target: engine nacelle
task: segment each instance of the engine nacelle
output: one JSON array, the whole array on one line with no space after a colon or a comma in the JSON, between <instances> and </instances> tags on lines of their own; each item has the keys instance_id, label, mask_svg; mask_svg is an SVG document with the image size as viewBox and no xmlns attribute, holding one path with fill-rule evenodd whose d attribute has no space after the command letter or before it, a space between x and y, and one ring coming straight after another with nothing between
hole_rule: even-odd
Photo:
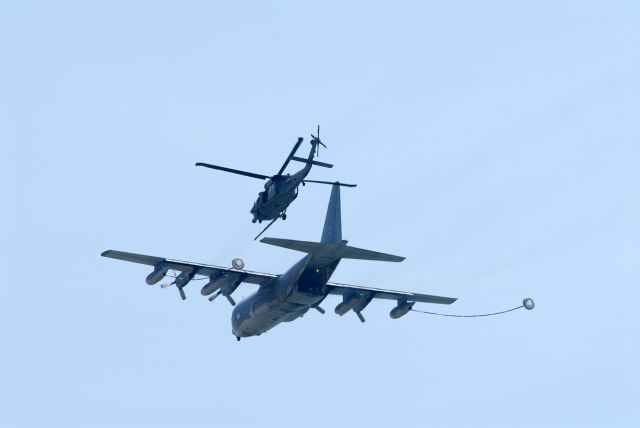
<instances>
[{"instance_id":1,"label":"engine nacelle","mask_svg":"<svg viewBox=\"0 0 640 428\"><path fill-rule=\"evenodd\" d=\"M210 276L208 283L203 286L200 293L204 296L207 296L213 293L222 287L226 280L225 275L219 274L221 275L214 275Z\"/></svg>"},{"instance_id":2,"label":"engine nacelle","mask_svg":"<svg viewBox=\"0 0 640 428\"><path fill-rule=\"evenodd\" d=\"M164 264L158 264L160 265L156 265L152 273L149 274L146 278L146 283L149 285L153 285L163 279L169 269L169 267L162 265Z\"/></svg>"},{"instance_id":3,"label":"engine nacelle","mask_svg":"<svg viewBox=\"0 0 640 428\"><path fill-rule=\"evenodd\" d=\"M334 311L338 315L342 316L357 305L362 300L362 296L357 294L353 294L349 296L343 296L343 302L337 305Z\"/></svg>"},{"instance_id":4,"label":"engine nacelle","mask_svg":"<svg viewBox=\"0 0 640 428\"><path fill-rule=\"evenodd\" d=\"M175 281L175 284L177 288L181 289L185 287L193 278L195 276L195 272L191 271L184 271L178 275Z\"/></svg>"},{"instance_id":5,"label":"engine nacelle","mask_svg":"<svg viewBox=\"0 0 640 428\"><path fill-rule=\"evenodd\" d=\"M237 289L241 282L236 274L232 276L224 277L224 281L221 288L221 295L228 297Z\"/></svg>"},{"instance_id":6,"label":"engine nacelle","mask_svg":"<svg viewBox=\"0 0 640 428\"><path fill-rule=\"evenodd\" d=\"M415 304L417 302L402 302L404 303L400 303L390 311L390 317L393 319L397 319L407 314L412 308Z\"/></svg>"}]
</instances>

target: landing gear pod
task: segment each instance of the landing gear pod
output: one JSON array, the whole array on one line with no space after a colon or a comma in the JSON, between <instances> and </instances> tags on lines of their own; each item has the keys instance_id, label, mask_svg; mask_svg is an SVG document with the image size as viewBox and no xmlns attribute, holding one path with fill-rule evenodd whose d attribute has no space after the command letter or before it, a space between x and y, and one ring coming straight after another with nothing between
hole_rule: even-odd
<instances>
[{"instance_id":1,"label":"landing gear pod","mask_svg":"<svg viewBox=\"0 0 640 428\"><path fill-rule=\"evenodd\" d=\"M399 304L390 311L390 317L393 319L397 319L407 314L412 308L415 304L417 302L399 302Z\"/></svg>"}]
</instances>

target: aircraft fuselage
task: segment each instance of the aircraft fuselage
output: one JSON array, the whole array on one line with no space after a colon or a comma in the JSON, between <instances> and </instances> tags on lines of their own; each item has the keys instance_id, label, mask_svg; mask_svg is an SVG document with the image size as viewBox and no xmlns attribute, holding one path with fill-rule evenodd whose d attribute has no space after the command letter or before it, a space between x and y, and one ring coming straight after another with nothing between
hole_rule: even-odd
<instances>
[{"instance_id":1,"label":"aircraft fuselage","mask_svg":"<svg viewBox=\"0 0 640 428\"><path fill-rule=\"evenodd\" d=\"M340 260L317 259L309 255L297 263L284 274L272 283L262 287L255 293L239 303L232 312L232 332L237 338L244 337L257 336L269 330L283 322L290 322L302 316L311 308L318 304L326 297L327 293L325 286L338 265Z\"/></svg>"}]
</instances>

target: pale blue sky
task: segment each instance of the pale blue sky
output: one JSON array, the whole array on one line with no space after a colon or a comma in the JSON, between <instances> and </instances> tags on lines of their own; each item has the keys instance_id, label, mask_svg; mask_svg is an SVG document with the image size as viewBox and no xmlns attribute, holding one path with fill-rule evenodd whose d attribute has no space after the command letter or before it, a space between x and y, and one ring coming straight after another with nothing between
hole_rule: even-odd
<instances>
[{"instance_id":1,"label":"pale blue sky","mask_svg":"<svg viewBox=\"0 0 640 428\"><path fill-rule=\"evenodd\" d=\"M640 6L636 1L434 2L86 2L4 1L0 7L0 169L3 284L0 290L0 426L14 427L407 426L631 427L640 425L640 280ZM249 269L281 273L301 255L251 241L258 229L248 212L262 182L192 166L197 160L274 174L298 136L306 136L320 123L326 148L320 158L336 164L333 170L312 170L312 178L358 182L359 188L342 190L343 234L353 245L407 256L402 264L343 261L333 278L338 281L460 297L450 312L469 313L499 310L517 305L524 296L535 297L538 308L487 319L446 319L412 313L399 320L388 319L391 302L374 302L366 309L364 325L351 313L341 318L332 313L337 299L326 300L327 315L315 313L238 344L230 332L230 306L222 299L209 304L192 284L183 303L175 291L146 286L147 268L98 257L108 248L227 265L234 256L243 256ZM308 186L269 236L319 240L330 188Z\"/></svg>"}]
</instances>

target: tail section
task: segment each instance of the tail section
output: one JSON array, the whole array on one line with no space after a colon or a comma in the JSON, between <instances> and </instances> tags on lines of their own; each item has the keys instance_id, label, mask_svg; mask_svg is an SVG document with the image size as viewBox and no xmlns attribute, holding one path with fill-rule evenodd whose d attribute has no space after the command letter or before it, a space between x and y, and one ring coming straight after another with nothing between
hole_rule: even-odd
<instances>
[{"instance_id":1,"label":"tail section","mask_svg":"<svg viewBox=\"0 0 640 428\"><path fill-rule=\"evenodd\" d=\"M311 135L312 138L310 142L311 144L311 149L307 159L302 158L294 156L291 157L291 159L296 161L305 163L309 166L311 165L315 165L332 169L333 165L326 163L314 160L314 157L317 157L319 153L319 146L322 146L326 148L326 145L320 140L319 135L320 128L318 124L317 136L312 134Z\"/></svg>"},{"instance_id":2,"label":"tail section","mask_svg":"<svg viewBox=\"0 0 640 428\"><path fill-rule=\"evenodd\" d=\"M333 184L331 194L328 206L323 231L320 243L336 243L342 240L341 219L340 185Z\"/></svg>"},{"instance_id":3,"label":"tail section","mask_svg":"<svg viewBox=\"0 0 640 428\"><path fill-rule=\"evenodd\" d=\"M352 259L397 262L403 261L404 257L357 248L346 245L347 241L342 239L341 219L340 184L333 184L332 190L327 210L321 241L317 242L272 238L263 238L261 242L306 253L311 254L315 257L332 260L338 260L343 258Z\"/></svg>"},{"instance_id":4,"label":"tail section","mask_svg":"<svg viewBox=\"0 0 640 428\"><path fill-rule=\"evenodd\" d=\"M311 148L307 159L296 156L291 155L290 159L293 160L304 163L308 165L314 165L322 167L331 168L334 166L328 163L318 161L313 159L316 157L319 144L323 144L318 140L311 140Z\"/></svg>"}]
</instances>

